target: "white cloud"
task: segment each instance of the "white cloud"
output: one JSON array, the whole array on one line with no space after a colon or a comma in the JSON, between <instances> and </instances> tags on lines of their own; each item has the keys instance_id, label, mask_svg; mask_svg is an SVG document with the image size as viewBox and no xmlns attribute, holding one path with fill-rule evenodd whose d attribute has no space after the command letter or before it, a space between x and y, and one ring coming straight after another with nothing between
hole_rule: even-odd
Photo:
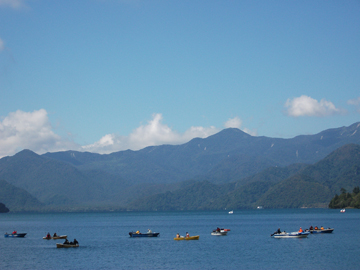
<instances>
[{"instance_id":1,"label":"white cloud","mask_svg":"<svg viewBox=\"0 0 360 270\"><path fill-rule=\"evenodd\" d=\"M18 9L25 7L26 7L25 0L0 0L0 6L11 7L9 8Z\"/></svg>"},{"instance_id":2,"label":"white cloud","mask_svg":"<svg viewBox=\"0 0 360 270\"><path fill-rule=\"evenodd\" d=\"M141 125L137 128L128 136L121 136L114 134L108 134L104 136L97 142L91 145L83 146L83 150L92 152L105 153L109 153L127 149L138 150L148 146L167 144L179 144L187 142L196 137L204 138L221 131L212 126L208 128L200 127L192 127L182 134L175 131L166 125L162 123L162 114L153 114L153 118L145 125Z\"/></svg>"},{"instance_id":3,"label":"white cloud","mask_svg":"<svg viewBox=\"0 0 360 270\"><path fill-rule=\"evenodd\" d=\"M71 148L78 148L75 144L64 140L52 131L52 127L48 118L46 110L41 109L33 112L24 112L19 110L11 113L0 121L0 157L8 155L12 155L23 149L30 149L38 153L44 153L50 151L56 151L67 150Z\"/></svg>"},{"instance_id":4,"label":"white cloud","mask_svg":"<svg viewBox=\"0 0 360 270\"><path fill-rule=\"evenodd\" d=\"M238 117L236 117L228 119L228 121L226 121L224 125L226 129L227 128L236 128L240 129L240 128L242 124L242 120Z\"/></svg>"},{"instance_id":5,"label":"white cloud","mask_svg":"<svg viewBox=\"0 0 360 270\"><path fill-rule=\"evenodd\" d=\"M240 129L246 133L247 133L253 136L257 136L257 131L255 130L251 130L247 128L241 128L242 124L243 121L238 117L236 115L236 117L228 119L229 120L225 122L224 127L227 128L236 128Z\"/></svg>"},{"instance_id":6,"label":"white cloud","mask_svg":"<svg viewBox=\"0 0 360 270\"><path fill-rule=\"evenodd\" d=\"M287 109L286 113L290 116L296 117L303 116L315 116L319 117L328 116L334 114L338 114L344 112L340 109L336 108L333 103L324 99L321 99L320 102L308 96L303 95L293 99L288 99L285 104L285 106Z\"/></svg>"},{"instance_id":7,"label":"white cloud","mask_svg":"<svg viewBox=\"0 0 360 270\"><path fill-rule=\"evenodd\" d=\"M219 129L213 126L208 127L194 126L191 127L183 133L172 130L168 125L164 124L162 114L153 114L152 119L145 124L138 127L130 134L125 136L114 134L106 134L98 141L92 144L81 146L67 139L65 139L55 133L51 124L46 110L41 109L30 112L18 111L10 113L0 121L0 158L9 155L13 155L19 151L25 149L29 149L39 154L51 152L71 150L92 152L104 154L130 149L137 150L150 146L169 144L175 145L185 143L196 137L201 138L205 138L220 131ZM225 127L235 127L240 128L242 123L240 118L236 117L225 122ZM244 128L243 131L256 136L256 132Z\"/></svg>"}]
</instances>

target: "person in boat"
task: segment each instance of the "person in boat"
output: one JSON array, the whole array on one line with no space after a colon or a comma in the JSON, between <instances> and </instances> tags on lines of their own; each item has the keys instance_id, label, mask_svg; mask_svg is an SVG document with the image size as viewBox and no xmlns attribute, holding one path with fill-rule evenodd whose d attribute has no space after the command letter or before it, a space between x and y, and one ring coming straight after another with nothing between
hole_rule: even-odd
<instances>
[{"instance_id":1,"label":"person in boat","mask_svg":"<svg viewBox=\"0 0 360 270\"><path fill-rule=\"evenodd\" d=\"M186 238L190 237L189 233L187 231L186 234L185 238L186 236Z\"/></svg>"},{"instance_id":2,"label":"person in boat","mask_svg":"<svg viewBox=\"0 0 360 270\"><path fill-rule=\"evenodd\" d=\"M65 239L64 243L62 244L66 244L69 245L70 244L68 240L69 239Z\"/></svg>"},{"instance_id":3,"label":"person in boat","mask_svg":"<svg viewBox=\"0 0 360 270\"><path fill-rule=\"evenodd\" d=\"M148 233L152 233L153 232L149 229L148 228Z\"/></svg>"},{"instance_id":4,"label":"person in boat","mask_svg":"<svg viewBox=\"0 0 360 270\"><path fill-rule=\"evenodd\" d=\"M178 232L176 235L176 238L180 238L180 234Z\"/></svg>"},{"instance_id":5,"label":"person in boat","mask_svg":"<svg viewBox=\"0 0 360 270\"><path fill-rule=\"evenodd\" d=\"M218 232L220 232L221 230L218 226L216 230Z\"/></svg>"},{"instance_id":6,"label":"person in boat","mask_svg":"<svg viewBox=\"0 0 360 270\"><path fill-rule=\"evenodd\" d=\"M53 237L57 237L56 231L53 235Z\"/></svg>"},{"instance_id":7,"label":"person in boat","mask_svg":"<svg viewBox=\"0 0 360 270\"><path fill-rule=\"evenodd\" d=\"M301 233L304 231L302 229L301 226L298 232Z\"/></svg>"},{"instance_id":8,"label":"person in boat","mask_svg":"<svg viewBox=\"0 0 360 270\"><path fill-rule=\"evenodd\" d=\"M74 245L78 245L78 242L75 238L73 242Z\"/></svg>"},{"instance_id":9,"label":"person in boat","mask_svg":"<svg viewBox=\"0 0 360 270\"><path fill-rule=\"evenodd\" d=\"M17 234L17 231L15 230L11 233L13 234Z\"/></svg>"},{"instance_id":10,"label":"person in boat","mask_svg":"<svg viewBox=\"0 0 360 270\"><path fill-rule=\"evenodd\" d=\"M316 225L314 229L317 230L318 230L318 227Z\"/></svg>"},{"instance_id":11,"label":"person in boat","mask_svg":"<svg viewBox=\"0 0 360 270\"><path fill-rule=\"evenodd\" d=\"M321 226L321 230L324 230L324 228L325 227Z\"/></svg>"},{"instance_id":12,"label":"person in boat","mask_svg":"<svg viewBox=\"0 0 360 270\"><path fill-rule=\"evenodd\" d=\"M276 234L280 234L281 232L280 228L278 228L278 231L277 229Z\"/></svg>"},{"instance_id":13,"label":"person in boat","mask_svg":"<svg viewBox=\"0 0 360 270\"><path fill-rule=\"evenodd\" d=\"M137 232L136 230L136 234L140 234L140 233L139 229Z\"/></svg>"},{"instance_id":14,"label":"person in boat","mask_svg":"<svg viewBox=\"0 0 360 270\"><path fill-rule=\"evenodd\" d=\"M311 226L310 225L309 230L313 230L313 226Z\"/></svg>"}]
</instances>

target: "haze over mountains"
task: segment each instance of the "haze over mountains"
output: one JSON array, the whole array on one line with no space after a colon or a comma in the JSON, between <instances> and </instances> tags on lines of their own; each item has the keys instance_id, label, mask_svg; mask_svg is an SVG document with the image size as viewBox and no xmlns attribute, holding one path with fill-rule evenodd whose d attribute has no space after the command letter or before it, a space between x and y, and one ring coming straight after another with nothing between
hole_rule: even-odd
<instances>
[{"instance_id":1,"label":"haze over mountains","mask_svg":"<svg viewBox=\"0 0 360 270\"><path fill-rule=\"evenodd\" d=\"M38 155L29 150L24 150L13 156L0 159L0 201L13 211L29 211L126 210L190 210L201 209L250 208L260 204L266 207L311 207L324 206L341 187L351 190L356 185L360 185L358 170L360 166L360 122L350 126L326 130L314 135L304 135L289 139L262 137L255 137L233 128L227 129L205 139L196 138L182 145L167 145L148 147L138 151L127 150L106 155L72 151L49 153ZM10 192L15 196L7 196Z\"/></svg>"}]
</instances>

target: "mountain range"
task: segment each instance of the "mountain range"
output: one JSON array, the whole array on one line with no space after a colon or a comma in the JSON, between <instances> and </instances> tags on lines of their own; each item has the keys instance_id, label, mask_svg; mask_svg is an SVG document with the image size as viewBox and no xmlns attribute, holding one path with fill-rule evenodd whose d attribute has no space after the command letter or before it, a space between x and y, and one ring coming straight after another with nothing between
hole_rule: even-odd
<instances>
[{"instance_id":1,"label":"mountain range","mask_svg":"<svg viewBox=\"0 0 360 270\"><path fill-rule=\"evenodd\" d=\"M360 141L360 122L350 126L326 130L314 135L303 135L288 139L251 136L238 129L230 128L204 139L196 138L182 145L164 145L147 147L138 151L127 150L104 155L86 152L69 151L50 153L39 155L29 150L24 150L12 156L0 159L0 201L13 211L79 211L102 210L166 210L244 208L250 208L256 205L263 205L267 207L308 207L325 206L331 198L342 187L350 189L359 184L359 179L350 173L359 167L360 162L356 157ZM16 191L16 196L25 200L12 201L5 195ZM352 168L345 169L348 164L352 164ZM349 174L347 179L342 173Z\"/></svg>"}]
</instances>

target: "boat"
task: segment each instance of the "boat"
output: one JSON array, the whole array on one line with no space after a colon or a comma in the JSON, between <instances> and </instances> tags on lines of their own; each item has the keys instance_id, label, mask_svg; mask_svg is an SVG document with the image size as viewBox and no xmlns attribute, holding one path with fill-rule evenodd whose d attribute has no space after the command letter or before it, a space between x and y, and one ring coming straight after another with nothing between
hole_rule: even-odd
<instances>
[{"instance_id":1,"label":"boat","mask_svg":"<svg viewBox=\"0 0 360 270\"><path fill-rule=\"evenodd\" d=\"M160 233L152 232L143 233L137 232L129 232L130 237L156 237L160 236Z\"/></svg>"},{"instance_id":2,"label":"boat","mask_svg":"<svg viewBox=\"0 0 360 270\"><path fill-rule=\"evenodd\" d=\"M334 229L335 228L328 228L326 229L317 229L307 230L311 233L332 233Z\"/></svg>"},{"instance_id":3,"label":"boat","mask_svg":"<svg viewBox=\"0 0 360 270\"><path fill-rule=\"evenodd\" d=\"M174 240L199 240L199 235L195 235L197 236L193 236L185 237L183 236L179 237L175 237Z\"/></svg>"},{"instance_id":4,"label":"boat","mask_svg":"<svg viewBox=\"0 0 360 270\"><path fill-rule=\"evenodd\" d=\"M284 232L272 234L271 236L275 238L304 238L306 237L311 233L307 231L308 232L294 232L286 233L284 230Z\"/></svg>"},{"instance_id":5,"label":"boat","mask_svg":"<svg viewBox=\"0 0 360 270\"><path fill-rule=\"evenodd\" d=\"M345 213L345 209L341 209L340 211L341 213Z\"/></svg>"},{"instance_id":6,"label":"boat","mask_svg":"<svg viewBox=\"0 0 360 270\"><path fill-rule=\"evenodd\" d=\"M211 234L212 235L219 236L223 236L227 235L227 233L231 230L229 229L222 229L224 228L220 229L219 228L217 229L212 231Z\"/></svg>"},{"instance_id":7,"label":"boat","mask_svg":"<svg viewBox=\"0 0 360 270\"><path fill-rule=\"evenodd\" d=\"M228 212L229 214L233 214L233 210Z\"/></svg>"},{"instance_id":8,"label":"boat","mask_svg":"<svg viewBox=\"0 0 360 270\"><path fill-rule=\"evenodd\" d=\"M66 239L67 237L67 235L63 235L59 236L55 236L55 238L53 235L52 239L56 240L57 239Z\"/></svg>"},{"instance_id":9,"label":"boat","mask_svg":"<svg viewBox=\"0 0 360 270\"><path fill-rule=\"evenodd\" d=\"M257 206L257 209L263 209L263 206Z\"/></svg>"},{"instance_id":10,"label":"boat","mask_svg":"<svg viewBox=\"0 0 360 270\"><path fill-rule=\"evenodd\" d=\"M56 244L57 248L72 248L79 247L79 244L73 245L75 244L66 244L58 243Z\"/></svg>"},{"instance_id":11,"label":"boat","mask_svg":"<svg viewBox=\"0 0 360 270\"><path fill-rule=\"evenodd\" d=\"M24 238L27 233L20 233L10 234L6 233L5 232L4 237L9 237L16 238L14 237Z\"/></svg>"},{"instance_id":12,"label":"boat","mask_svg":"<svg viewBox=\"0 0 360 270\"><path fill-rule=\"evenodd\" d=\"M49 236L43 237L43 239L48 240L54 239L52 240L61 239L66 239L67 237L67 235L62 235L60 236L56 236L54 237L55 236L52 237L50 236L48 237Z\"/></svg>"}]
</instances>

